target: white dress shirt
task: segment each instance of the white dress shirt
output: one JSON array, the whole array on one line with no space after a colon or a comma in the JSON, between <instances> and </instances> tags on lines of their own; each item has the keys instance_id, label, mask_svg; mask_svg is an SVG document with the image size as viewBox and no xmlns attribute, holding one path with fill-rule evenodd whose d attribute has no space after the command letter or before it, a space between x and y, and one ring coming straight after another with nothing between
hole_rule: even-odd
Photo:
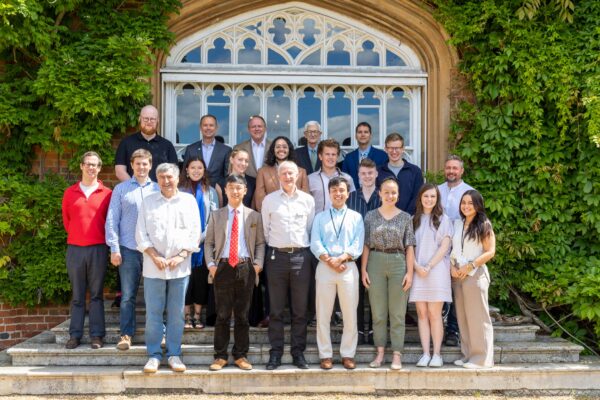
<instances>
[{"instance_id":1,"label":"white dress shirt","mask_svg":"<svg viewBox=\"0 0 600 400\"><path fill-rule=\"evenodd\" d=\"M309 247L310 243L309 236L315 213L315 203L312 196L298 189L290 196L280 188L279 190L271 193L266 196L263 202L261 211L265 238L269 246L277 248L294 247Z\"/></svg>"},{"instance_id":2,"label":"white dress shirt","mask_svg":"<svg viewBox=\"0 0 600 400\"><path fill-rule=\"evenodd\" d=\"M169 279L183 278L191 273L191 253L199 251L199 245L201 237L200 217L196 199L190 194L179 191L170 198L164 197L161 192L153 193L145 197L138 214L136 229L137 250L143 253L143 276L148 278ZM174 269L166 268L160 271L145 250L151 247L155 248L159 255L168 259L178 254L185 249L189 255Z\"/></svg>"},{"instance_id":3,"label":"white dress shirt","mask_svg":"<svg viewBox=\"0 0 600 400\"><path fill-rule=\"evenodd\" d=\"M265 135L260 143L257 144L254 140L250 140L252 148L253 156L255 164L256 170L260 169L263 165L266 145L266 135Z\"/></svg>"}]
</instances>

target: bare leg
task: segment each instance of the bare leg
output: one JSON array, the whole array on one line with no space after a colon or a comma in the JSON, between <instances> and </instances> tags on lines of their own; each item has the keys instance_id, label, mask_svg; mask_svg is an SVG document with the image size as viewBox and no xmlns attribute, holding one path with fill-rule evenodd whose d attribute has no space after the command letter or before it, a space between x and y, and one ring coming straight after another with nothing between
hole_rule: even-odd
<instances>
[{"instance_id":1,"label":"bare leg","mask_svg":"<svg viewBox=\"0 0 600 400\"><path fill-rule=\"evenodd\" d=\"M443 338L443 327L442 312L443 302L428 302L427 305L429 324L431 330L431 334L433 342L433 353L439 355L441 351L441 346Z\"/></svg>"},{"instance_id":2,"label":"bare leg","mask_svg":"<svg viewBox=\"0 0 600 400\"><path fill-rule=\"evenodd\" d=\"M430 355L430 341L431 337L430 326L430 322L428 318L428 305L432 303L422 302L416 302L416 307L418 318L418 325L419 335L424 354Z\"/></svg>"}]
</instances>

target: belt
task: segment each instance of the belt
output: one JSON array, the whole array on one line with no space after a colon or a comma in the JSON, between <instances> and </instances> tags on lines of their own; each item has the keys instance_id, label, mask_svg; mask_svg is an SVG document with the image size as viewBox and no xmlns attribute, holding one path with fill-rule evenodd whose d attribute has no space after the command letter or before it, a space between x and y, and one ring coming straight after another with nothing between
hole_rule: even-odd
<instances>
[{"instance_id":1,"label":"belt","mask_svg":"<svg viewBox=\"0 0 600 400\"><path fill-rule=\"evenodd\" d=\"M290 254L299 253L307 249L307 247L283 247L281 248L272 248L277 252Z\"/></svg>"},{"instance_id":2,"label":"belt","mask_svg":"<svg viewBox=\"0 0 600 400\"><path fill-rule=\"evenodd\" d=\"M404 253L404 250L399 248L384 249L370 248L370 251L372 251L384 253L389 254Z\"/></svg>"},{"instance_id":3,"label":"belt","mask_svg":"<svg viewBox=\"0 0 600 400\"><path fill-rule=\"evenodd\" d=\"M241 257L238 259L238 263L235 265L239 265L249 263L251 261L249 257ZM229 264L229 259L227 258L222 258L217 262L221 263L225 263Z\"/></svg>"}]
</instances>

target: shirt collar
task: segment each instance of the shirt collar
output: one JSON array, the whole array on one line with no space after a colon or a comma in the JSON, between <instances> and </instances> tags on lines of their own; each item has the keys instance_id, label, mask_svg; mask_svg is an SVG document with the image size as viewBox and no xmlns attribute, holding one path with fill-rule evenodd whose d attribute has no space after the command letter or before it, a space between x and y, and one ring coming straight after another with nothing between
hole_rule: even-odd
<instances>
[{"instance_id":1,"label":"shirt collar","mask_svg":"<svg viewBox=\"0 0 600 400\"><path fill-rule=\"evenodd\" d=\"M209 144L204 142L203 140L202 142L202 146L205 147L214 147L216 143L216 139L213 139L212 143Z\"/></svg>"},{"instance_id":2,"label":"shirt collar","mask_svg":"<svg viewBox=\"0 0 600 400\"><path fill-rule=\"evenodd\" d=\"M360 156L361 155L368 155L371 149L371 146L369 146L366 150L362 151L359 149Z\"/></svg>"},{"instance_id":3,"label":"shirt collar","mask_svg":"<svg viewBox=\"0 0 600 400\"><path fill-rule=\"evenodd\" d=\"M242 203L234 210L237 210L240 215L243 207L243 203ZM231 214L233 212L234 208L229 204L228 205L228 213Z\"/></svg>"},{"instance_id":4,"label":"shirt collar","mask_svg":"<svg viewBox=\"0 0 600 400\"><path fill-rule=\"evenodd\" d=\"M130 180L130 182L135 184L141 187L144 187L152 183L152 180L147 176L146 180L143 185L142 184L141 186L135 177L136 176L132 176Z\"/></svg>"},{"instance_id":5,"label":"shirt collar","mask_svg":"<svg viewBox=\"0 0 600 400\"><path fill-rule=\"evenodd\" d=\"M345 205L341 209L337 209L331 205L330 210L333 214L337 214L340 215L344 213L347 209L347 205L343 204Z\"/></svg>"},{"instance_id":6,"label":"shirt collar","mask_svg":"<svg viewBox=\"0 0 600 400\"><path fill-rule=\"evenodd\" d=\"M266 133L262 141L260 143L256 143L253 139L250 139L252 147L263 147L263 149L266 145Z\"/></svg>"}]
</instances>

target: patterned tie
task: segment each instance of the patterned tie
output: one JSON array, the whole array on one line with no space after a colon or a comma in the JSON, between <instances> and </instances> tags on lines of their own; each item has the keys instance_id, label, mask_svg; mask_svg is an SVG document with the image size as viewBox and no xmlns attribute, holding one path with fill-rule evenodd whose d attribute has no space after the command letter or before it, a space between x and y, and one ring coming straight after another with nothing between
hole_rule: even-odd
<instances>
[{"instance_id":1,"label":"patterned tie","mask_svg":"<svg viewBox=\"0 0 600 400\"><path fill-rule=\"evenodd\" d=\"M238 219L237 210L233 210L234 215L231 229L230 240L229 258L228 261L230 266L235 268L237 265L239 260L238 255Z\"/></svg>"},{"instance_id":2,"label":"patterned tie","mask_svg":"<svg viewBox=\"0 0 600 400\"><path fill-rule=\"evenodd\" d=\"M316 169L316 165L317 157L316 150L309 149L309 154L312 167L313 171L314 170Z\"/></svg>"}]
</instances>

